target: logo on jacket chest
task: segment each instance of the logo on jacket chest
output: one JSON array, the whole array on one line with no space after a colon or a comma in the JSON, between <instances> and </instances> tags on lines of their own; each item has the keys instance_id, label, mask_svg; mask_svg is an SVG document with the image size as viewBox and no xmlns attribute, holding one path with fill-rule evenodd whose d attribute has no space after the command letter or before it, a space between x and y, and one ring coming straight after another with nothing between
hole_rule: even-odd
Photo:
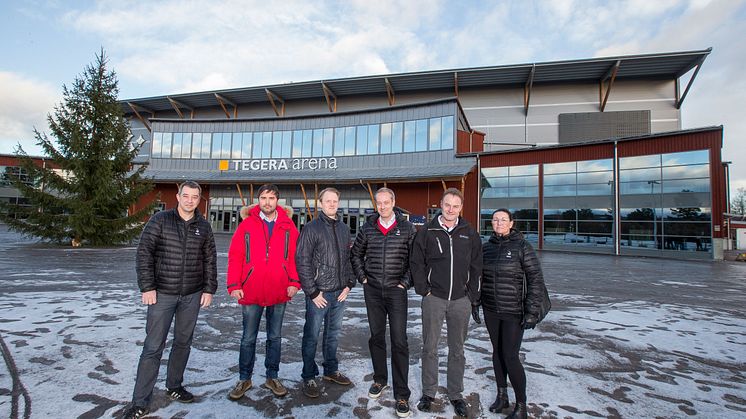
<instances>
[{"instance_id":1,"label":"logo on jacket chest","mask_svg":"<svg viewBox=\"0 0 746 419\"><path fill-rule=\"evenodd\" d=\"M505 258L508 259L512 259L512 251L510 250L508 250L505 255Z\"/></svg>"},{"instance_id":2,"label":"logo on jacket chest","mask_svg":"<svg viewBox=\"0 0 746 419\"><path fill-rule=\"evenodd\" d=\"M199 228L196 228L195 231L195 233L193 233L197 236L200 236L200 232Z\"/></svg>"}]
</instances>

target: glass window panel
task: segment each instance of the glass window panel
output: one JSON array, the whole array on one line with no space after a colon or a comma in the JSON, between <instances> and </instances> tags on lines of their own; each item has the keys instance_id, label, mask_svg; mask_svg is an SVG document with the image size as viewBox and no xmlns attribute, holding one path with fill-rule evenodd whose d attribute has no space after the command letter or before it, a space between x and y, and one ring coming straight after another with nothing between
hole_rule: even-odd
<instances>
[{"instance_id":1,"label":"glass window panel","mask_svg":"<svg viewBox=\"0 0 746 419\"><path fill-rule=\"evenodd\" d=\"M311 157L313 141L313 130L303 130L303 138L302 157Z\"/></svg>"},{"instance_id":2,"label":"glass window panel","mask_svg":"<svg viewBox=\"0 0 746 419\"><path fill-rule=\"evenodd\" d=\"M595 209L585 208L577 209L577 216L578 220L588 220L609 221L613 221L613 213L612 209L608 208Z\"/></svg>"},{"instance_id":3,"label":"glass window panel","mask_svg":"<svg viewBox=\"0 0 746 419\"><path fill-rule=\"evenodd\" d=\"M232 146L231 159L241 159L241 154L243 139L243 133L234 133L233 136ZM197 135L199 134L195 134L195 136Z\"/></svg>"},{"instance_id":4,"label":"glass window panel","mask_svg":"<svg viewBox=\"0 0 746 419\"><path fill-rule=\"evenodd\" d=\"M705 164L701 165L678 166L670 167L663 167L663 179L677 179L700 178L709 178L710 175L709 170L709 164Z\"/></svg>"},{"instance_id":5,"label":"glass window panel","mask_svg":"<svg viewBox=\"0 0 746 419\"><path fill-rule=\"evenodd\" d=\"M710 183L709 179L689 179L687 180L675 180L663 181L663 193L680 193L703 192L710 192Z\"/></svg>"},{"instance_id":6,"label":"glass window panel","mask_svg":"<svg viewBox=\"0 0 746 419\"><path fill-rule=\"evenodd\" d=\"M222 138L223 134L221 133L214 133L212 134L212 138L211 157L214 159L219 159L220 157L220 151L222 147Z\"/></svg>"},{"instance_id":7,"label":"glass window panel","mask_svg":"<svg viewBox=\"0 0 746 419\"><path fill-rule=\"evenodd\" d=\"M698 150L696 151L662 154L662 162L663 166L685 165L696 164L709 164L709 150Z\"/></svg>"},{"instance_id":8,"label":"glass window panel","mask_svg":"<svg viewBox=\"0 0 746 419\"><path fill-rule=\"evenodd\" d=\"M416 151L427 151L428 141L428 119L416 120Z\"/></svg>"},{"instance_id":9,"label":"glass window panel","mask_svg":"<svg viewBox=\"0 0 746 419\"><path fill-rule=\"evenodd\" d=\"M560 163L544 164L544 174L547 175L551 174L572 173L576 173L576 162L567 162L565 163Z\"/></svg>"},{"instance_id":10,"label":"glass window panel","mask_svg":"<svg viewBox=\"0 0 746 419\"><path fill-rule=\"evenodd\" d=\"M610 184L613 180L613 171L601 171L600 172L578 173L577 178L577 183L580 184L601 183Z\"/></svg>"},{"instance_id":11,"label":"glass window panel","mask_svg":"<svg viewBox=\"0 0 746 419\"><path fill-rule=\"evenodd\" d=\"M367 126L356 126L357 136L357 140L356 155L363 155L367 154L367 136L368 138Z\"/></svg>"},{"instance_id":12,"label":"glass window panel","mask_svg":"<svg viewBox=\"0 0 746 419\"><path fill-rule=\"evenodd\" d=\"M563 196L576 196L576 185L567 185L545 186L544 189L544 195L548 197Z\"/></svg>"},{"instance_id":13,"label":"glass window panel","mask_svg":"<svg viewBox=\"0 0 746 419\"><path fill-rule=\"evenodd\" d=\"M226 159L230 158L231 144L231 140L232 134L230 133L223 133L222 143L221 150L221 157L222 159Z\"/></svg>"},{"instance_id":14,"label":"glass window panel","mask_svg":"<svg viewBox=\"0 0 746 419\"><path fill-rule=\"evenodd\" d=\"M262 151L262 158L270 158L271 156L272 142L272 132L263 132L262 135L262 140L263 144Z\"/></svg>"},{"instance_id":15,"label":"glass window panel","mask_svg":"<svg viewBox=\"0 0 746 419\"><path fill-rule=\"evenodd\" d=\"M509 190L509 197L534 197L538 196L538 187L521 187L515 188L511 187Z\"/></svg>"},{"instance_id":16,"label":"glass window panel","mask_svg":"<svg viewBox=\"0 0 746 419\"><path fill-rule=\"evenodd\" d=\"M572 173L561 174L545 175L544 178L544 185L575 185L576 181L576 175L573 171Z\"/></svg>"},{"instance_id":17,"label":"glass window panel","mask_svg":"<svg viewBox=\"0 0 746 419\"><path fill-rule=\"evenodd\" d=\"M195 158L200 158L199 156L201 151L202 139L202 133L193 133L192 136L192 142L191 153L190 158L197 159Z\"/></svg>"},{"instance_id":18,"label":"glass window panel","mask_svg":"<svg viewBox=\"0 0 746 419\"><path fill-rule=\"evenodd\" d=\"M296 129L293 133L292 157L302 157L303 136L302 131Z\"/></svg>"},{"instance_id":19,"label":"glass window panel","mask_svg":"<svg viewBox=\"0 0 746 419\"><path fill-rule=\"evenodd\" d=\"M282 152L281 157L286 158L290 157L291 153L292 133L291 131L283 131L282 134Z\"/></svg>"},{"instance_id":20,"label":"glass window panel","mask_svg":"<svg viewBox=\"0 0 746 419\"><path fill-rule=\"evenodd\" d=\"M613 159L600 159L602 160L597 160L581 161L577 162L577 168L578 172L606 171L610 171L613 170Z\"/></svg>"},{"instance_id":21,"label":"glass window panel","mask_svg":"<svg viewBox=\"0 0 746 419\"><path fill-rule=\"evenodd\" d=\"M711 247L711 240L709 237L685 236L664 236L664 249L668 250L689 251L710 251Z\"/></svg>"},{"instance_id":22,"label":"glass window panel","mask_svg":"<svg viewBox=\"0 0 746 419\"><path fill-rule=\"evenodd\" d=\"M674 221L711 221L711 209L702 207L689 207L685 208L663 208L663 215L664 219Z\"/></svg>"},{"instance_id":23,"label":"glass window panel","mask_svg":"<svg viewBox=\"0 0 746 419\"><path fill-rule=\"evenodd\" d=\"M173 134L171 133L164 133L163 135L162 142L161 157L166 158L172 157L171 156L171 150L172 146Z\"/></svg>"},{"instance_id":24,"label":"glass window panel","mask_svg":"<svg viewBox=\"0 0 746 419\"><path fill-rule=\"evenodd\" d=\"M659 194L661 191L661 181L647 181L645 182L624 182L620 184L620 194L624 195L637 194Z\"/></svg>"},{"instance_id":25,"label":"glass window panel","mask_svg":"<svg viewBox=\"0 0 746 419\"><path fill-rule=\"evenodd\" d=\"M500 177L504 177L508 176L508 167L495 167L491 168L483 168L481 169L482 173L482 175L489 178Z\"/></svg>"},{"instance_id":26,"label":"glass window panel","mask_svg":"<svg viewBox=\"0 0 746 419\"><path fill-rule=\"evenodd\" d=\"M182 149L183 133L174 133L173 136L172 154L173 158L181 158Z\"/></svg>"},{"instance_id":27,"label":"glass window panel","mask_svg":"<svg viewBox=\"0 0 746 419\"><path fill-rule=\"evenodd\" d=\"M506 188L483 188L482 198L499 198L508 197L508 189Z\"/></svg>"},{"instance_id":28,"label":"glass window panel","mask_svg":"<svg viewBox=\"0 0 746 419\"><path fill-rule=\"evenodd\" d=\"M619 159L620 169L648 168L661 166L661 159L660 155L650 155L646 156L624 157Z\"/></svg>"},{"instance_id":29,"label":"glass window panel","mask_svg":"<svg viewBox=\"0 0 746 419\"><path fill-rule=\"evenodd\" d=\"M403 149L403 122L397 122L392 124L392 129L391 152L393 153L401 153Z\"/></svg>"},{"instance_id":30,"label":"glass window panel","mask_svg":"<svg viewBox=\"0 0 746 419\"><path fill-rule=\"evenodd\" d=\"M159 132L155 132L152 137L151 144L151 156L156 158L161 157L162 149L162 145L163 133Z\"/></svg>"},{"instance_id":31,"label":"glass window panel","mask_svg":"<svg viewBox=\"0 0 746 419\"><path fill-rule=\"evenodd\" d=\"M656 214L652 208L623 208L620 213L621 220L627 220L631 221L642 220L647 220L652 221L654 218L654 214L657 218L659 214Z\"/></svg>"},{"instance_id":32,"label":"glass window panel","mask_svg":"<svg viewBox=\"0 0 746 419\"><path fill-rule=\"evenodd\" d=\"M323 141L322 156L333 156L333 147L334 131L331 127L323 130L323 137L324 137Z\"/></svg>"},{"instance_id":33,"label":"glass window panel","mask_svg":"<svg viewBox=\"0 0 746 419\"><path fill-rule=\"evenodd\" d=\"M429 120L429 150L439 150L441 147L442 136L441 129L441 118L433 118Z\"/></svg>"},{"instance_id":34,"label":"glass window panel","mask_svg":"<svg viewBox=\"0 0 746 419\"><path fill-rule=\"evenodd\" d=\"M577 184L577 196L596 196L613 195L614 191L614 187L613 183L605 184Z\"/></svg>"},{"instance_id":35,"label":"glass window panel","mask_svg":"<svg viewBox=\"0 0 746 419\"><path fill-rule=\"evenodd\" d=\"M345 156L355 156L355 135L356 131L355 127L345 127Z\"/></svg>"},{"instance_id":36,"label":"glass window panel","mask_svg":"<svg viewBox=\"0 0 746 419\"><path fill-rule=\"evenodd\" d=\"M645 236L652 237L654 232L654 228L655 224L661 225L660 223L646 222L631 222L621 221L621 234L640 235ZM655 227L655 234L660 233L657 227Z\"/></svg>"},{"instance_id":37,"label":"glass window panel","mask_svg":"<svg viewBox=\"0 0 746 419\"><path fill-rule=\"evenodd\" d=\"M410 152L415 151L415 143L416 125L415 121L406 121L404 124L404 141L403 152Z\"/></svg>"},{"instance_id":38,"label":"glass window panel","mask_svg":"<svg viewBox=\"0 0 746 419\"><path fill-rule=\"evenodd\" d=\"M454 141L454 120L453 116L442 117L442 136L441 149L452 149Z\"/></svg>"},{"instance_id":39,"label":"glass window panel","mask_svg":"<svg viewBox=\"0 0 746 419\"><path fill-rule=\"evenodd\" d=\"M345 134L345 129L340 127L334 129L334 156L344 156Z\"/></svg>"},{"instance_id":40,"label":"glass window panel","mask_svg":"<svg viewBox=\"0 0 746 419\"><path fill-rule=\"evenodd\" d=\"M253 139L253 133L248 132L244 132L242 136L242 144L241 159L247 159L251 158L252 147Z\"/></svg>"},{"instance_id":41,"label":"glass window panel","mask_svg":"<svg viewBox=\"0 0 746 419\"><path fill-rule=\"evenodd\" d=\"M578 221L577 226L577 232L585 234L612 234L613 222L592 221Z\"/></svg>"},{"instance_id":42,"label":"glass window panel","mask_svg":"<svg viewBox=\"0 0 746 419\"><path fill-rule=\"evenodd\" d=\"M323 129L316 129L312 131L313 133L312 157L321 157L323 153Z\"/></svg>"},{"instance_id":43,"label":"glass window panel","mask_svg":"<svg viewBox=\"0 0 746 419\"><path fill-rule=\"evenodd\" d=\"M661 176L660 168L652 168L648 169L622 170L620 172L620 182L641 181L649 181L653 180L658 181L660 180Z\"/></svg>"},{"instance_id":44,"label":"glass window panel","mask_svg":"<svg viewBox=\"0 0 746 419\"><path fill-rule=\"evenodd\" d=\"M191 154L192 142L192 133L185 133L183 134L182 143L182 153L181 157L186 159L190 158Z\"/></svg>"},{"instance_id":45,"label":"glass window panel","mask_svg":"<svg viewBox=\"0 0 746 419\"><path fill-rule=\"evenodd\" d=\"M573 221L544 221L544 232L551 232L556 233L558 232L567 233L576 231L576 223Z\"/></svg>"},{"instance_id":46,"label":"glass window panel","mask_svg":"<svg viewBox=\"0 0 746 419\"><path fill-rule=\"evenodd\" d=\"M379 125L369 125L368 128L368 151L367 149L368 154L378 154L379 150Z\"/></svg>"},{"instance_id":47,"label":"glass window panel","mask_svg":"<svg viewBox=\"0 0 746 419\"><path fill-rule=\"evenodd\" d=\"M538 175L538 165L525 165L523 166L511 166L509 169L510 176L531 175Z\"/></svg>"},{"instance_id":48,"label":"glass window panel","mask_svg":"<svg viewBox=\"0 0 746 419\"><path fill-rule=\"evenodd\" d=\"M273 131L272 134L272 145L271 158L280 158L282 154L282 131Z\"/></svg>"},{"instance_id":49,"label":"glass window panel","mask_svg":"<svg viewBox=\"0 0 746 419\"><path fill-rule=\"evenodd\" d=\"M484 178L484 182L491 187L504 187L504 188L509 186L509 178L505 177L506 178Z\"/></svg>"},{"instance_id":50,"label":"glass window panel","mask_svg":"<svg viewBox=\"0 0 746 419\"><path fill-rule=\"evenodd\" d=\"M512 187L523 186L538 186L538 176L511 176L508 184Z\"/></svg>"},{"instance_id":51,"label":"glass window panel","mask_svg":"<svg viewBox=\"0 0 746 419\"><path fill-rule=\"evenodd\" d=\"M261 158L262 154L263 144L263 132L255 132L253 135L253 143L252 158L257 159ZM215 138L215 135L212 136Z\"/></svg>"},{"instance_id":52,"label":"glass window panel","mask_svg":"<svg viewBox=\"0 0 746 419\"><path fill-rule=\"evenodd\" d=\"M392 152L391 144L392 128L392 123L380 124L380 154L387 154Z\"/></svg>"},{"instance_id":53,"label":"glass window panel","mask_svg":"<svg viewBox=\"0 0 746 419\"><path fill-rule=\"evenodd\" d=\"M709 222L668 222L664 224L664 231L666 236L711 236L711 226Z\"/></svg>"}]
</instances>

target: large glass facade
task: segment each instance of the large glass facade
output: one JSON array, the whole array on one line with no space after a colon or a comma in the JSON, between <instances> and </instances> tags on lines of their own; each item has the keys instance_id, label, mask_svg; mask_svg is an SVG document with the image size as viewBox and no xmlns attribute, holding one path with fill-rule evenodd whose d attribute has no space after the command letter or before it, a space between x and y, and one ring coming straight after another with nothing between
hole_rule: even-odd
<instances>
[{"instance_id":1,"label":"large glass facade","mask_svg":"<svg viewBox=\"0 0 746 419\"><path fill-rule=\"evenodd\" d=\"M441 117L389 123L318 129L259 132L213 133L187 133L153 132L151 153L153 158L194 159L253 159L352 156L445 150L454 148L454 116Z\"/></svg>"},{"instance_id":2,"label":"large glass facade","mask_svg":"<svg viewBox=\"0 0 746 419\"><path fill-rule=\"evenodd\" d=\"M543 219L544 223L543 237L545 248L572 246L577 247L593 248L610 252L614 252L613 225L613 208L614 196L613 159L598 160L549 164L544 165L543 187L544 191Z\"/></svg>"},{"instance_id":3,"label":"large glass facade","mask_svg":"<svg viewBox=\"0 0 746 419\"><path fill-rule=\"evenodd\" d=\"M492 213L498 208L508 208L514 214L514 227L522 232L528 241L538 243L538 205L539 165L534 165L491 168L482 168L482 180L480 234L484 237L489 237L493 232L490 220Z\"/></svg>"}]
</instances>

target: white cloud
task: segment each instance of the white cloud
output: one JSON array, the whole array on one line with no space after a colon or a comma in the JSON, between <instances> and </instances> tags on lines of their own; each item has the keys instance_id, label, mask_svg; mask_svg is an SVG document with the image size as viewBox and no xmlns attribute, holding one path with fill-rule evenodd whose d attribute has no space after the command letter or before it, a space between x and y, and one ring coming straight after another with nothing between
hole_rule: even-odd
<instances>
[{"instance_id":1,"label":"white cloud","mask_svg":"<svg viewBox=\"0 0 746 419\"><path fill-rule=\"evenodd\" d=\"M51 113L55 104L59 102L60 94L57 89L43 82L30 79L20 74L9 72L0 72L0 89L3 93L0 97L0 153L11 153L17 144L21 143L25 151L31 154L38 154L41 150L37 147L33 132L34 126L41 132L47 130L47 114Z\"/></svg>"}]
</instances>

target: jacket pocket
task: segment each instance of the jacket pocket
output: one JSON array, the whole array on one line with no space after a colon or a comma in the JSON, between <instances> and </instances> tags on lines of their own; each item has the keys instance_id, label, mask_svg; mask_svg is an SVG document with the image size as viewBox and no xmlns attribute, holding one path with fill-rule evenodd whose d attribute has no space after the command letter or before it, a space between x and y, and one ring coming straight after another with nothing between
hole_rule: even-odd
<instances>
[{"instance_id":1,"label":"jacket pocket","mask_svg":"<svg viewBox=\"0 0 746 419\"><path fill-rule=\"evenodd\" d=\"M250 233L245 233L244 237L245 245L245 263L248 264L250 263L251 254L250 241Z\"/></svg>"},{"instance_id":2,"label":"jacket pocket","mask_svg":"<svg viewBox=\"0 0 746 419\"><path fill-rule=\"evenodd\" d=\"M254 270L254 267L251 267L245 278L241 283L241 288L244 288L245 285L248 281Z\"/></svg>"}]
</instances>

